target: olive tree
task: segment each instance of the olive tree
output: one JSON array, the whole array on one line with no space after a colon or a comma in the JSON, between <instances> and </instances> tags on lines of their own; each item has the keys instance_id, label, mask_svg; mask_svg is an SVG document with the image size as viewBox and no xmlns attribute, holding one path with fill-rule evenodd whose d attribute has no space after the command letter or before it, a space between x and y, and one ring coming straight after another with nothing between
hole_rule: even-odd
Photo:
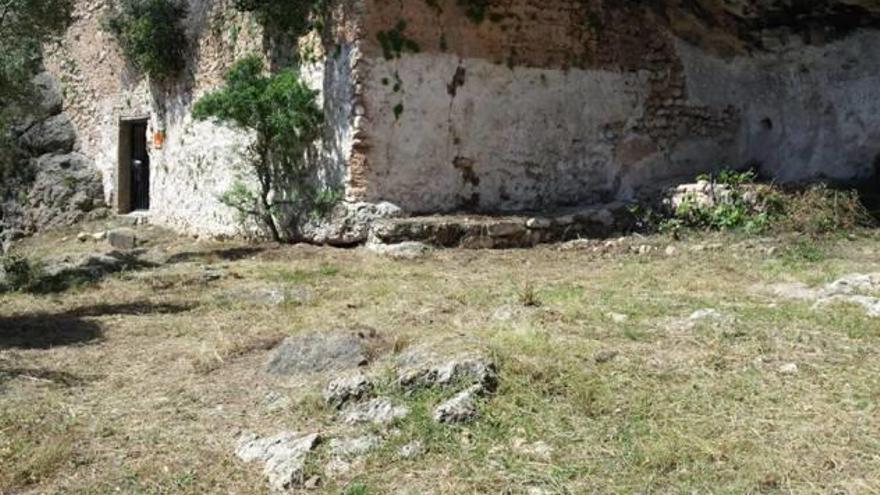
<instances>
[{"instance_id":1,"label":"olive tree","mask_svg":"<svg viewBox=\"0 0 880 495\"><path fill-rule=\"evenodd\" d=\"M226 73L223 87L200 98L194 105L193 117L200 120L208 119L253 132L255 138L245 151L246 166L257 186L256 191L242 183L237 184L221 198L225 204L235 209L245 218L253 218L265 226L274 241L282 241L281 229L277 220L281 208L300 214L306 211L319 193L310 184L309 178L313 169L313 161L309 157L309 150L319 135L324 116L317 103L317 94L302 81L297 69L287 68L273 74L266 74L264 64L258 56L248 56L236 62Z\"/></svg>"}]
</instances>

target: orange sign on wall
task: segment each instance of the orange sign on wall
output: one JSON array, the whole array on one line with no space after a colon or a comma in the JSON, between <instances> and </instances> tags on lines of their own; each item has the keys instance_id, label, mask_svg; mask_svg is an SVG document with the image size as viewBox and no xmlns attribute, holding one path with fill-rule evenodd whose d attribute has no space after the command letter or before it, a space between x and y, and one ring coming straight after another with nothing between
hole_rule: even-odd
<instances>
[{"instance_id":1,"label":"orange sign on wall","mask_svg":"<svg viewBox=\"0 0 880 495\"><path fill-rule=\"evenodd\" d=\"M164 143L165 135L164 131L158 130L153 133L153 147L156 149L161 149Z\"/></svg>"}]
</instances>

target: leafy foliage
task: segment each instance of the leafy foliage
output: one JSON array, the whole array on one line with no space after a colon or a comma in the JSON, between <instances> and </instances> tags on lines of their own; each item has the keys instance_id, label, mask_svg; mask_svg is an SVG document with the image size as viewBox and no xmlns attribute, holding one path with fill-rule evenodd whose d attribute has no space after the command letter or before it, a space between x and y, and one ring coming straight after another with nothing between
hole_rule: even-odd
<instances>
[{"instance_id":1,"label":"leafy foliage","mask_svg":"<svg viewBox=\"0 0 880 495\"><path fill-rule=\"evenodd\" d=\"M73 0L0 0L0 44L3 48L0 52L0 102L6 103L27 93L30 80L39 67L41 59L41 44L50 37L61 32L69 22L73 7Z\"/></svg>"},{"instance_id":2,"label":"leafy foliage","mask_svg":"<svg viewBox=\"0 0 880 495\"><path fill-rule=\"evenodd\" d=\"M11 165L14 160L15 147L10 134L10 126L20 115L22 103L28 100L32 92L30 81L40 68L42 43L59 33L69 24L73 7L73 0L0 0L0 63L0 179L5 179L11 169Z\"/></svg>"},{"instance_id":3,"label":"leafy foliage","mask_svg":"<svg viewBox=\"0 0 880 495\"><path fill-rule=\"evenodd\" d=\"M105 28L112 33L119 43L125 57L137 68L157 80L165 80L175 77L185 66L185 58L187 39L181 21L186 15L185 5L175 0L122 0L117 10L104 20Z\"/></svg>"},{"instance_id":4,"label":"leafy foliage","mask_svg":"<svg viewBox=\"0 0 880 495\"><path fill-rule=\"evenodd\" d=\"M419 53L420 49L418 43L406 37L405 32L407 25L406 21L401 19L395 27L387 31L381 31L377 33L377 39L382 47L384 58L387 60L398 58L405 52Z\"/></svg>"},{"instance_id":5,"label":"leafy foliage","mask_svg":"<svg viewBox=\"0 0 880 495\"><path fill-rule=\"evenodd\" d=\"M683 196L671 210L666 212L651 210L634 212L640 219L640 226L677 234L686 229L709 230L742 230L749 233L756 233L768 231L793 232L811 235L818 235L850 230L873 225L874 221L856 191L836 190L824 184L817 184L805 188L785 189L775 185L757 183L757 175L751 170L743 171L723 170L715 174L698 175L697 180L707 184L708 198L703 194L689 193Z\"/></svg>"},{"instance_id":6,"label":"leafy foliage","mask_svg":"<svg viewBox=\"0 0 880 495\"><path fill-rule=\"evenodd\" d=\"M0 292L7 290L17 291L18 290L27 290L36 285L42 274L41 267L32 263L26 258L15 255L0 257L0 268L4 275L4 279L0 285Z\"/></svg>"},{"instance_id":7,"label":"leafy foliage","mask_svg":"<svg viewBox=\"0 0 880 495\"><path fill-rule=\"evenodd\" d=\"M489 4L489 0L457 0L458 5L463 8L467 17L473 22L478 24L483 22L485 19Z\"/></svg>"},{"instance_id":8,"label":"leafy foliage","mask_svg":"<svg viewBox=\"0 0 880 495\"><path fill-rule=\"evenodd\" d=\"M236 62L225 75L225 87L201 98L194 106L193 115L198 120L212 119L255 132L255 139L247 152L247 161L253 176L260 187L256 193L243 184L237 184L221 198L245 217L254 218L262 222L276 241L282 240L276 217L280 208L285 206L300 214L308 210L323 195L309 186L308 179L312 168L308 153L313 142L318 138L323 115L316 102L316 93L304 84L296 70L287 68L274 75L265 75L262 59L251 55Z\"/></svg>"},{"instance_id":9,"label":"leafy foliage","mask_svg":"<svg viewBox=\"0 0 880 495\"><path fill-rule=\"evenodd\" d=\"M235 0L234 5L238 11L254 13L261 24L270 28L297 36L304 34L313 27L316 15L325 2L322 0Z\"/></svg>"},{"instance_id":10,"label":"leafy foliage","mask_svg":"<svg viewBox=\"0 0 880 495\"><path fill-rule=\"evenodd\" d=\"M754 185L756 175L752 170L744 171L723 170L715 175L705 174L697 177L697 181L709 184L710 197L708 200L699 198L694 194L686 194L674 209L672 217L660 223L661 230L674 231L684 228L692 228L710 230L735 230L740 229L750 232L759 232L768 227L771 216L778 211L777 197L771 188Z\"/></svg>"}]
</instances>

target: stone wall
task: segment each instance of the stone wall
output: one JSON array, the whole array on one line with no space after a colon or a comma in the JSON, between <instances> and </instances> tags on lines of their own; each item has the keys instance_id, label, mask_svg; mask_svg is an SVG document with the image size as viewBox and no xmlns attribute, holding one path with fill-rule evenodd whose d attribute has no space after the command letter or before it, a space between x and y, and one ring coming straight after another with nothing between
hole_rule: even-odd
<instances>
[{"instance_id":1,"label":"stone wall","mask_svg":"<svg viewBox=\"0 0 880 495\"><path fill-rule=\"evenodd\" d=\"M805 10L776 0L714 0L634 2L615 0L406 0L336 0L321 37L312 36L314 60L303 69L309 83L321 92L327 123L321 143L320 181L343 189L349 212L375 210L365 203L391 202L409 213L546 209L634 198L652 188L711 169L755 164L769 177L787 181L825 177L844 180L867 177L880 165L880 59L879 10L861 6L871 2L820 0ZM230 0L190 0L186 27L192 47L185 75L169 86L151 85L125 65L111 37L99 28L107 3L80 0L74 24L60 44L47 49L47 67L62 82L66 111L78 130L78 150L93 158L102 175L107 204L117 205L119 121L146 117L151 133L164 131L164 144L151 147L153 221L184 232L217 235L242 234L234 213L217 200L241 175L239 152L251 140L246 133L191 119L192 101L220 84L225 69L242 54L270 52L269 60L289 58L291 47L269 43L254 18L235 12ZM485 3L486 11L467 10Z\"/></svg>"},{"instance_id":2,"label":"stone wall","mask_svg":"<svg viewBox=\"0 0 880 495\"><path fill-rule=\"evenodd\" d=\"M880 118L875 110L880 98L880 39L868 21L875 12L835 10L818 1L812 18L790 14L772 2L633 2L562 0L489 2L482 21L467 17L465 0L396 2L367 0L361 35L363 59L357 78L362 87L363 114L350 166L350 194L358 200L394 202L410 212L519 210L632 198L645 188L712 169L757 164L766 175L785 181L826 176L844 180L870 175L879 152Z\"/></svg>"},{"instance_id":3,"label":"stone wall","mask_svg":"<svg viewBox=\"0 0 880 495\"><path fill-rule=\"evenodd\" d=\"M195 122L191 116L192 105L203 93L220 87L225 70L238 58L253 53L288 59L291 54L278 52L296 47L269 47L262 28L251 15L237 13L230 0L189 0L185 24L190 46L187 67L182 76L170 84L152 84L125 63L112 36L101 29L100 24L109 7L108 2L78 1L74 21L61 43L47 48L46 66L62 83L65 96L65 108L78 130L78 145L82 152L93 158L102 175L107 203L118 207L118 178L120 121L147 119L151 167L151 221L187 233L221 236L245 233L234 212L217 199L238 180L247 181L239 153L252 139L247 133L208 122ZM328 123L321 149L321 181L341 186L351 139L349 125L351 109L349 57L353 48L341 36L337 50L328 55L326 64L320 59L325 52L320 39L316 41L319 60L306 66L304 72L310 84L321 91ZM151 141L155 132L162 132L165 138L160 145Z\"/></svg>"}]
</instances>

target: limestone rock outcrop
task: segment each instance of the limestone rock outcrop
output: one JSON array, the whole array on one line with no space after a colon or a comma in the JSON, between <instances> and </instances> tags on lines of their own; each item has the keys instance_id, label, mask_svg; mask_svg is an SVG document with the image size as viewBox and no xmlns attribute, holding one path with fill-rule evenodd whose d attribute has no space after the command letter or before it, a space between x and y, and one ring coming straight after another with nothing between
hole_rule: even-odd
<instances>
[{"instance_id":1,"label":"limestone rock outcrop","mask_svg":"<svg viewBox=\"0 0 880 495\"><path fill-rule=\"evenodd\" d=\"M11 171L0 186L0 240L7 240L12 234L31 233L43 229L63 226L104 214L104 193L100 175L94 167L91 159L75 150L77 138L76 130L68 115L62 112L63 98L59 85L49 73L41 72L33 78L34 100L27 112L13 128L13 137L19 149L14 163L9 164Z\"/></svg>"}]
</instances>

